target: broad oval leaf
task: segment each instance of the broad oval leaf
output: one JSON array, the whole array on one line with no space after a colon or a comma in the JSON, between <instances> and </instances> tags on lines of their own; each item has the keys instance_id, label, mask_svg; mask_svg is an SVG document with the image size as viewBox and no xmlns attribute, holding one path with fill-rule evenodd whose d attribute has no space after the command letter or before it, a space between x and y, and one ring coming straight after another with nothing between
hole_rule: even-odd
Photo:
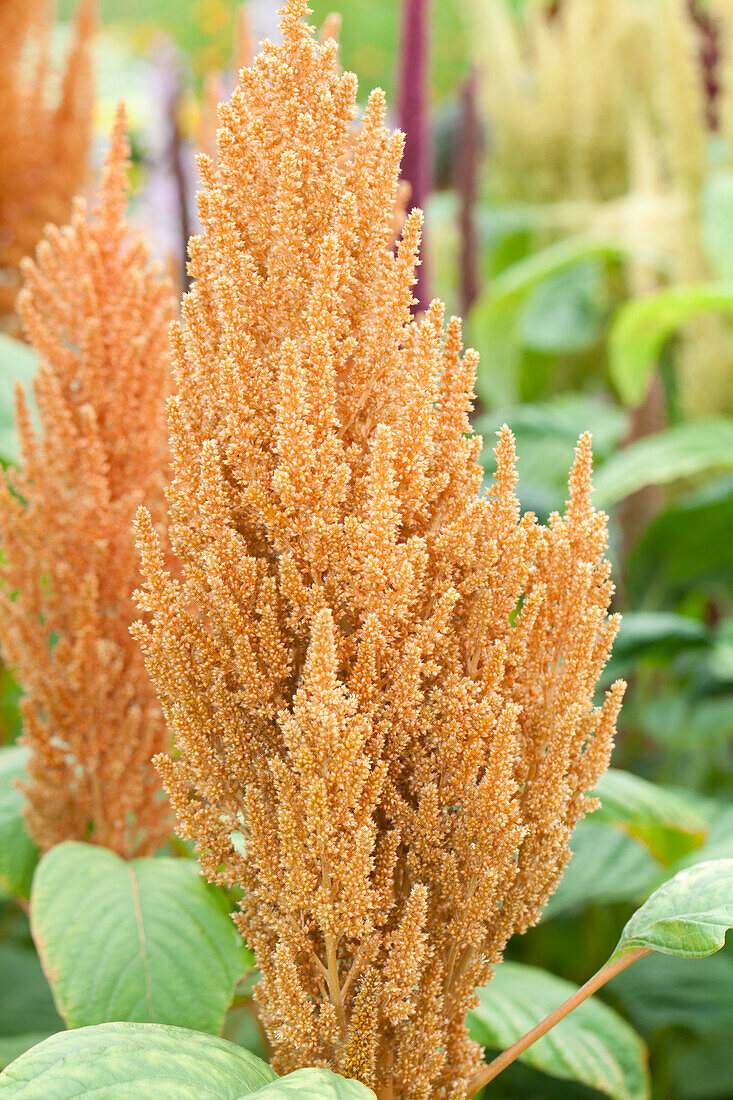
<instances>
[{"instance_id":1,"label":"broad oval leaf","mask_svg":"<svg viewBox=\"0 0 733 1100\"><path fill-rule=\"evenodd\" d=\"M109 1023L60 1033L52 1036L17 1059L0 1076L0 1099L12 1100L80 1100L91 1095L97 1100L142 1100L149 1097L159 1100L237 1100L258 1091L276 1077L269 1066L248 1051L222 1039L182 1028L153 1024Z\"/></svg>"},{"instance_id":2,"label":"broad oval leaf","mask_svg":"<svg viewBox=\"0 0 733 1100\"><path fill-rule=\"evenodd\" d=\"M5 1068L24 1053L40 1043L55 1032L49 1031L35 1031L31 1032L23 1032L16 1034L0 1036L0 1070Z\"/></svg>"},{"instance_id":3,"label":"broad oval leaf","mask_svg":"<svg viewBox=\"0 0 733 1100\"><path fill-rule=\"evenodd\" d=\"M702 845L709 832L709 825L692 800L680 792L670 791L633 774L610 768L599 780L593 794L601 800L601 806L594 816L595 821L606 821L616 824L647 845L656 858L667 864Z\"/></svg>"},{"instance_id":4,"label":"broad oval leaf","mask_svg":"<svg viewBox=\"0 0 733 1100\"><path fill-rule=\"evenodd\" d=\"M643 401L656 368L659 355L665 341L689 320L712 311L733 312L733 283L711 283L688 286L671 286L629 301L619 309L609 337L609 372L622 401L629 406L636 406Z\"/></svg>"},{"instance_id":5,"label":"broad oval leaf","mask_svg":"<svg viewBox=\"0 0 733 1100\"><path fill-rule=\"evenodd\" d=\"M521 1054L520 1059L551 1076L583 1083L616 1100L645 1100L649 1095L649 1083L644 1044L628 1024L609 1007L598 999L588 999ZM521 964L504 962L498 966L490 983L478 991L480 1005L469 1013L469 1029L472 1037L486 1047L504 1050L547 1016L578 989L573 984L537 968Z\"/></svg>"},{"instance_id":6,"label":"broad oval leaf","mask_svg":"<svg viewBox=\"0 0 733 1100\"><path fill-rule=\"evenodd\" d=\"M727 930L733 925L733 859L708 860L682 870L656 890L626 923L612 960L630 951L645 947L667 954L689 957L702 957L713 953L723 947Z\"/></svg>"},{"instance_id":7,"label":"broad oval leaf","mask_svg":"<svg viewBox=\"0 0 733 1100\"><path fill-rule=\"evenodd\" d=\"M252 1094L259 1100L289 1100L295 1096L304 1100L375 1100L375 1095L372 1090L356 1080L348 1079L324 1069L311 1068L299 1070L277 1080Z\"/></svg>"},{"instance_id":8,"label":"broad oval leaf","mask_svg":"<svg viewBox=\"0 0 733 1100\"><path fill-rule=\"evenodd\" d=\"M644 438L619 451L603 465L594 478L596 503L601 507L610 507L647 485L669 483L679 479L715 470L733 468L733 418L720 417L682 423L666 430Z\"/></svg>"},{"instance_id":9,"label":"broad oval leaf","mask_svg":"<svg viewBox=\"0 0 733 1100\"><path fill-rule=\"evenodd\" d=\"M31 929L58 1008L70 1028L112 1021L133 1021L171 1024L219 1034L237 982L248 967L248 955L219 895L205 883L192 860L168 858L144 858L127 862L105 848L68 841L50 850L41 860L34 878L31 902Z\"/></svg>"},{"instance_id":10,"label":"broad oval leaf","mask_svg":"<svg viewBox=\"0 0 733 1100\"><path fill-rule=\"evenodd\" d=\"M14 390L17 380L23 384L29 400L32 405L31 383L37 369L38 360L34 350L21 341L0 333L0 458L7 462L17 463L19 456L18 440L14 417Z\"/></svg>"},{"instance_id":11,"label":"broad oval leaf","mask_svg":"<svg viewBox=\"0 0 733 1100\"><path fill-rule=\"evenodd\" d=\"M16 786L16 780L26 778L25 765L27 751L24 747L14 745L0 748L0 887L12 896L28 898L34 870L39 858L38 849L28 834L22 814L24 796Z\"/></svg>"}]
</instances>

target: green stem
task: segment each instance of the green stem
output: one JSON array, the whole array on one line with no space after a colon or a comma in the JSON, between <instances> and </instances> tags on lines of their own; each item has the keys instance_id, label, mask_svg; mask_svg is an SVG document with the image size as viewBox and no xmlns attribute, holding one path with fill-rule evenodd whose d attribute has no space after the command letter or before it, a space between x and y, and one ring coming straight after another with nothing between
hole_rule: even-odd
<instances>
[{"instance_id":1,"label":"green stem","mask_svg":"<svg viewBox=\"0 0 733 1100\"><path fill-rule=\"evenodd\" d=\"M651 952L649 948L639 948L607 964L603 967L559 1007L485 1067L470 1082L468 1088L468 1097L474 1095L497 1076L521 1055L524 1051L617 974L642 957Z\"/></svg>"}]
</instances>

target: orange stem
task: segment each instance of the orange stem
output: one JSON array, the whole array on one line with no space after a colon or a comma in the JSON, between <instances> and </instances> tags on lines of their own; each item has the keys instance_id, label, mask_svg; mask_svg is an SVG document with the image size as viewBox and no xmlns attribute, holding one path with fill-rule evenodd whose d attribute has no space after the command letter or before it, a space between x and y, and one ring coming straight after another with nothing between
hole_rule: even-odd
<instances>
[{"instance_id":1,"label":"orange stem","mask_svg":"<svg viewBox=\"0 0 733 1100\"><path fill-rule=\"evenodd\" d=\"M607 964L603 967L559 1007L502 1053L476 1075L469 1084L468 1096L471 1097L497 1076L521 1055L524 1051L617 974L642 957L650 953L651 948L639 948Z\"/></svg>"}]
</instances>

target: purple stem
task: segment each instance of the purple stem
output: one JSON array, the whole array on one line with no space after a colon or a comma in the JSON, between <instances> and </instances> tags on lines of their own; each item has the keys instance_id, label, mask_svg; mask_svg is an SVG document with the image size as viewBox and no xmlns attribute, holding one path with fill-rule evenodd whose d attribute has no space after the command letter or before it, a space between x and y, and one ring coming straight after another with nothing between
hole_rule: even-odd
<instances>
[{"instance_id":1,"label":"purple stem","mask_svg":"<svg viewBox=\"0 0 733 1100\"><path fill-rule=\"evenodd\" d=\"M406 136L405 151L402 164L402 176L411 186L410 210L417 205L423 209L431 189L432 157L429 104L430 86L429 24L430 20L430 0L404 0L398 99L399 124ZM426 261L425 236L421 252L422 262L417 270L417 283L413 292L416 299L415 311L425 310L430 302Z\"/></svg>"},{"instance_id":2,"label":"purple stem","mask_svg":"<svg viewBox=\"0 0 733 1100\"><path fill-rule=\"evenodd\" d=\"M480 160L482 152L482 132L476 103L478 79L478 73L474 69L465 79L460 91L460 110L454 181L459 201L460 265L460 295L462 316L467 316L480 291L479 250L476 223L476 208L478 193Z\"/></svg>"},{"instance_id":3,"label":"purple stem","mask_svg":"<svg viewBox=\"0 0 733 1100\"><path fill-rule=\"evenodd\" d=\"M189 205L190 199L190 183L186 163L186 152L179 122L179 110L183 92L182 65L180 55L172 42L164 41L158 45L156 55L159 99L162 115L162 160L172 182L178 217L178 258L184 292L189 290L191 281L187 271L188 244L192 229Z\"/></svg>"}]
</instances>

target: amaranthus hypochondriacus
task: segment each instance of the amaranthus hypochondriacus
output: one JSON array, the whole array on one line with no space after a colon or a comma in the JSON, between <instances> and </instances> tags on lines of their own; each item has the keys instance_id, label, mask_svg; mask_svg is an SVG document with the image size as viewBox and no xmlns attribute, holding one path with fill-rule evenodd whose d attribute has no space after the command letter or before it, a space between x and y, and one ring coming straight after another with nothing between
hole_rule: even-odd
<instances>
[{"instance_id":1,"label":"amaranthus hypochondriacus","mask_svg":"<svg viewBox=\"0 0 733 1100\"><path fill-rule=\"evenodd\" d=\"M220 113L217 170L203 158L202 233L192 244L193 285L172 343L178 392L170 407L174 475L169 498L174 548L183 566L180 580L170 577L149 516L138 519L146 585L140 599L153 618L137 629L181 756L159 761L184 836L195 838L206 875L244 888L240 925L263 970L258 1002L279 1070L324 1063L373 1086L381 1097L463 1097L482 1057L463 1026L477 984L487 982L509 936L535 922L567 863L569 833L592 804L586 795L608 762L623 684L614 686L601 710L591 700L617 624L605 616L612 591L604 555L605 519L590 507L590 440L580 442L567 513L543 528L517 508L512 435L501 432L493 488L482 494L477 439L469 422L476 354L461 354L460 323L452 318L444 334L442 303L435 301L419 323L410 317L421 213L409 214L396 255L389 246L403 137L384 128L384 94L372 93L352 149L356 78L339 72L334 41L319 46L305 22L306 0L290 0L282 16L283 46L267 44Z\"/></svg>"},{"instance_id":2,"label":"amaranthus hypochondriacus","mask_svg":"<svg viewBox=\"0 0 733 1100\"><path fill-rule=\"evenodd\" d=\"M48 91L53 78L49 65L50 43L54 6L53 0L0 0L0 251L0 323L14 333L16 324L12 311L20 285L20 261L33 252L48 221L59 225L70 217L72 197L82 188L87 170L87 156L91 135L91 97L90 46L97 4L96 0L79 0L73 41L57 97Z\"/></svg>"},{"instance_id":3,"label":"amaranthus hypochondriacus","mask_svg":"<svg viewBox=\"0 0 733 1100\"><path fill-rule=\"evenodd\" d=\"M29 746L28 825L42 849L66 839L89 840L128 856L152 852L166 834L169 816L150 757L167 746L165 725L140 654L129 633L139 566L130 523L141 501L152 502L155 517L163 519L162 486L165 469L165 403L169 374L166 334L172 312L171 287L150 264L147 247L125 225L127 148L124 113L120 111L93 212L79 199L70 225L61 230L48 226L34 263L24 261L26 281L17 302L28 338L41 357L34 389L43 432L37 436L22 392L18 394L17 417L23 452L23 468L3 482L0 504L4 588L0 597L0 642L23 688L24 741Z\"/></svg>"}]
</instances>

